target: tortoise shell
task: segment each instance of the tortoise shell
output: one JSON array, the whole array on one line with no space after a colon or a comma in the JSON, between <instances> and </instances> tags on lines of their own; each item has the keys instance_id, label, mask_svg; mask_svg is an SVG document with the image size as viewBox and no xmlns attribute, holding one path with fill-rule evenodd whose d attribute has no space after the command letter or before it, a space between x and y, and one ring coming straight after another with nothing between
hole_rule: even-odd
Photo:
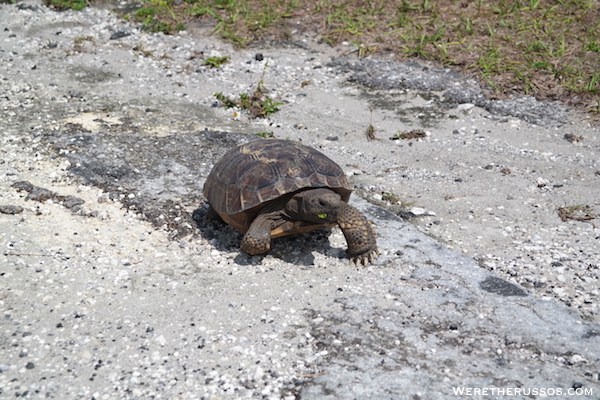
<instances>
[{"instance_id":1,"label":"tortoise shell","mask_svg":"<svg viewBox=\"0 0 600 400\"><path fill-rule=\"evenodd\" d=\"M340 194L343 201L347 202L352 191L340 166L320 152L314 149L289 140L263 139L239 145L228 152L215 164L205 183L203 192L209 203L224 221L243 233L247 231L256 214L264 207L282 196L313 188L328 188ZM323 226L314 226L309 229L302 228L298 225L277 236L315 229L321 229Z\"/></svg>"}]
</instances>

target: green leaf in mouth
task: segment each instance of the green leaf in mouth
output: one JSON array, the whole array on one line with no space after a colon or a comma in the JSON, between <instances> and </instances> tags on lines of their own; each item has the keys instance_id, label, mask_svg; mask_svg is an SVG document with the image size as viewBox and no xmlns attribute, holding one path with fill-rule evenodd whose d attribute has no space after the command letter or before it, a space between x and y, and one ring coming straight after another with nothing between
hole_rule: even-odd
<instances>
[{"instance_id":1,"label":"green leaf in mouth","mask_svg":"<svg viewBox=\"0 0 600 400\"><path fill-rule=\"evenodd\" d=\"M318 214L318 217L322 219L323 219L327 218L327 214L325 213L320 213L322 214Z\"/></svg>"}]
</instances>

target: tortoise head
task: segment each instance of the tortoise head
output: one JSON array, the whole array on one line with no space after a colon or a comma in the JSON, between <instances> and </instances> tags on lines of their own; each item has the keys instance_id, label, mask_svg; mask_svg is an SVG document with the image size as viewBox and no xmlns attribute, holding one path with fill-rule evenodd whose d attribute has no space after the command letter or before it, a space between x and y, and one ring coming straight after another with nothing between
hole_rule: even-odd
<instances>
[{"instance_id":1,"label":"tortoise head","mask_svg":"<svg viewBox=\"0 0 600 400\"><path fill-rule=\"evenodd\" d=\"M343 202L339 194L329 189L323 188L317 188L300 192L294 195L290 201L286 204L286 209L292 218L296 218L302 220L318 224L329 223L334 223L337 221L338 211Z\"/></svg>"}]
</instances>

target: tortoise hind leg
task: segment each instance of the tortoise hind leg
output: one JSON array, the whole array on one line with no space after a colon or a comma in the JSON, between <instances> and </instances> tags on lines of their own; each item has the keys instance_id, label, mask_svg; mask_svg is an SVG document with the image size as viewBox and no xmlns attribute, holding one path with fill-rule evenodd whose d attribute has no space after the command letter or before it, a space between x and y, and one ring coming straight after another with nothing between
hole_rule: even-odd
<instances>
[{"instance_id":1,"label":"tortoise hind leg","mask_svg":"<svg viewBox=\"0 0 600 400\"><path fill-rule=\"evenodd\" d=\"M250 227L243 237L240 248L244 252L251 255L263 254L270 250L272 221L264 215L259 215L252 223Z\"/></svg>"},{"instance_id":2,"label":"tortoise hind leg","mask_svg":"<svg viewBox=\"0 0 600 400\"><path fill-rule=\"evenodd\" d=\"M348 245L347 251L354 263L366 265L370 262L374 260L379 253L376 242L376 235L370 223L361 212L354 207L348 204L344 204L341 208L338 215L338 223L344 234Z\"/></svg>"},{"instance_id":3,"label":"tortoise hind leg","mask_svg":"<svg viewBox=\"0 0 600 400\"><path fill-rule=\"evenodd\" d=\"M209 203L208 209L205 214L202 220L206 223L211 222L219 222L223 223L224 222L217 212L213 209L213 208Z\"/></svg>"}]
</instances>

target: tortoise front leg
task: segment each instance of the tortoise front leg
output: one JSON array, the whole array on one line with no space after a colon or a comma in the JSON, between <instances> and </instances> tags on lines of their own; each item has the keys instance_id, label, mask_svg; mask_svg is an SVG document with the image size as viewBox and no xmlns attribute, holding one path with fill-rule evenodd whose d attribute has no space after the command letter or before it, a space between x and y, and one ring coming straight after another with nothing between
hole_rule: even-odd
<instances>
[{"instance_id":1,"label":"tortoise front leg","mask_svg":"<svg viewBox=\"0 0 600 400\"><path fill-rule=\"evenodd\" d=\"M251 255L263 254L270 250L271 238L272 220L265 215L257 216L244 236L241 243L241 251Z\"/></svg>"},{"instance_id":2,"label":"tortoise front leg","mask_svg":"<svg viewBox=\"0 0 600 400\"><path fill-rule=\"evenodd\" d=\"M374 260L379 253L376 242L376 235L370 223L360 211L349 204L345 204L341 208L338 215L338 223L344 234L348 245L347 251L354 263L366 265L370 262Z\"/></svg>"}]
</instances>

